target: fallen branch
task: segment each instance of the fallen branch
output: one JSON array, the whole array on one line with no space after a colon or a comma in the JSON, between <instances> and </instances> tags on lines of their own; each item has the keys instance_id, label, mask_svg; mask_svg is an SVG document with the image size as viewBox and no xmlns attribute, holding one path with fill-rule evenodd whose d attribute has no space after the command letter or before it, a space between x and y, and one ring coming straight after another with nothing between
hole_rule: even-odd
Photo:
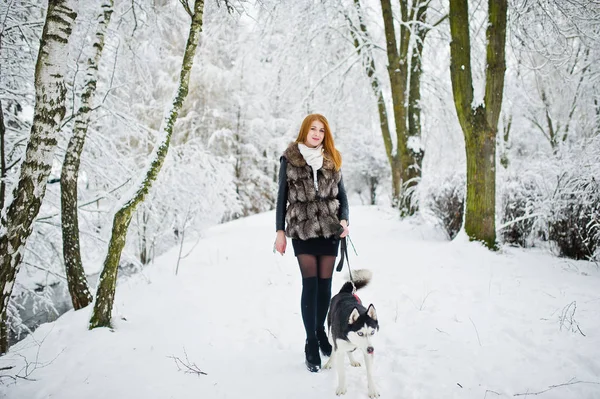
<instances>
[{"instance_id":1,"label":"fallen branch","mask_svg":"<svg viewBox=\"0 0 600 399\"><path fill-rule=\"evenodd\" d=\"M572 385L579 384L593 384L600 385L600 383L599 382L579 381L571 381L573 380L572 378L569 382L550 386L547 389L537 392L530 393L530 392L514 394L513 396L520 396L535 395L539 395L543 393L547 392L555 388Z\"/></svg>"},{"instance_id":2,"label":"fallen branch","mask_svg":"<svg viewBox=\"0 0 600 399\"><path fill-rule=\"evenodd\" d=\"M573 301L563 308L561 315L559 317L560 325L560 329L562 332L563 327L573 332L580 332L584 337L587 336L583 333L574 317L576 310L576 301Z\"/></svg>"},{"instance_id":3,"label":"fallen branch","mask_svg":"<svg viewBox=\"0 0 600 399\"><path fill-rule=\"evenodd\" d=\"M201 371L199 367L194 363L190 361L184 347L185 362L178 357L174 356L169 356L169 358L173 359L179 371L183 371L187 374L195 374L199 376L202 375L207 375L207 373Z\"/></svg>"},{"instance_id":4,"label":"fallen branch","mask_svg":"<svg viewBox=\"0 0 600 399\"><path fill-rule=\"evenodd\" d=\"M471 318L469 316L469 319L471 322L475 330L478 340L480 346L482 346L479 335L477 328L475 324Z\"/></svg>"},{"instance_id":5,"label":"fallen branch","mask_svg":"<svg viewBox=\"0 0 600 399\"><path fill-rule=\"evenodd\" d=\"M493 393L499 396L501 395L501 394L495 391L490 390L486 390L485 392L484 399L488 398L487 397L487 394L488 392Z\"/></svg>"}]
</instances>

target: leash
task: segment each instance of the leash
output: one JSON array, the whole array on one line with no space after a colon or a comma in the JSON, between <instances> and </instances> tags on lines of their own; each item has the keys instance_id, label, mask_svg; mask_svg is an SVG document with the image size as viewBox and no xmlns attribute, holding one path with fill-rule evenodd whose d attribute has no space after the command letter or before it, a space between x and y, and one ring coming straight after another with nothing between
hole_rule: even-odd
<instances>
[{"instance_id":1,"label":"leash","mask_svg":"<svg viewBox=\"0 0 600 399\"><path fill-rule=\"evenodd\" d=\"M352 276L348 255L347 241L349 241L354 251L355 255L358 255L355 248L353 243L348 234L347 236L341 239L341 257L336 268L336 271L339 272L342 270L344 263L344 259L345 257L348 267L348 271L350 280L354 287L354 282Z\"/></svg>"}]
</instances>

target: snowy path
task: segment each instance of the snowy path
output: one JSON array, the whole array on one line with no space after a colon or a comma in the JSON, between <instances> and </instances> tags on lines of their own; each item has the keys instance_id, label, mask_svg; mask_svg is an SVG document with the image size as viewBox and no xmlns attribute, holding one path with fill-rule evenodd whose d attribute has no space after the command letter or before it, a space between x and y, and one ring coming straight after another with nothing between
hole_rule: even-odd
<instances>
[{"instance_id":1,"label":"snowy path","mask_svg":"<svg viewBox=\"0 0 600 399\"><path fill-rule=\"evenodd\" d=\"M107 329L86 330L90 309L65 314L57 322L44 325L0 359L0 367L14 366L17 372L24 366L24 355L32 367L37 357L38 368L28 377L36 381L1 379L0 398L92 398L335 398L335 372L326 370L314 375L305 370L303 362L303 330L299 309L301 281L291 246L284 257L272 253L274 213L270 212L212 228L180 265L179 276L174 276L177 248L160 258L141 275L131 278L117 288L114 332ZM494 254L474 243L445 241L433 228L414 223L397 221L390 211L367 207L352 207L351 236L360 256L351 256L351 267L372 269L373 283L359 294L365 303L375 303L381 327L376 347L375 379L383 398L511 398L518 394L541 392L557 384L575 383L551 389L535 398L577 399L600 398L600 272L594 264L558 259L544 253L507 248ZM349 380L347 398L367 398L365 369L348 369ZM197 376L178 371L172 356L184 358L184 347L189 359L208 375ZM582 333L573 325L560 328L563 311L571 303L576 302L575 320ZM338 290L347 275L347 270L334 274L334 293Z\"/></svg>"}]
</instances>

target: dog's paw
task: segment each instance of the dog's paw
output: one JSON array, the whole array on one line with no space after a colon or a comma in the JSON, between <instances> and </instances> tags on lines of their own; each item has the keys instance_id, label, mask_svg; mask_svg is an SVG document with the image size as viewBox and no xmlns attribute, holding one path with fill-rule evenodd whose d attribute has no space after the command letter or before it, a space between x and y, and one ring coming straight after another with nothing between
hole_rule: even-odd
<instances>
[{"instance_id":1,"label":"dog's paw","mask_svg":"<svg viewBox=\"0 0 600 399\"><path fill-rule=\"evenodd\" d=\"M369 388L368 391L368 396L371 398L376 398L380 396L379 392L374 388Z\"/></svg>"},{"instance_id":2,"label":"dog's paw","mask_svg":"<svg viewBox=\"0 0 600 399\"><path fill-rule=\"evenodd\" d=\"M350 361L350 365L353 367L361 367L361 363L357 361Z\"/></svg>"},{"instance_id":3,"label":"dog's paw","mask_svg":"<svg viewBox=\"0 0 600 399\"><path fill-rule=\"evenodd\" d=\"M338 386L336 390L336 395L344 395L346 392L347 391L345 386Z\"/></svg>"}]
</instances>

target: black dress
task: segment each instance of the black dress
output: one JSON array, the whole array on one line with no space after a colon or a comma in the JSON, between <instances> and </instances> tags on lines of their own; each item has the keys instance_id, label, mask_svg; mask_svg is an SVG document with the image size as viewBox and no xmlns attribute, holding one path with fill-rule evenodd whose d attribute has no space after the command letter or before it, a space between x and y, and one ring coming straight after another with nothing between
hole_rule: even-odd
<instances>
[{"instance_id":1,"label":"black dress","mask_svg":"<svg viewBox=\"0 0 600 399\"><path fill-rule=\"evenodd\" d=\"M295 257L302 254L307 254L319 256L337 256L340 241L339 237L317 237L305 240L297 239L292 239Z\"/></svg>"},{"instance_id":2,"label":"black dress","mask_svg":"<svg viewBox=\"0 0 600 399\"><path fill-rule=\"evenodd\" d=\"M303 254L307 254L319 256L337 256L339 247L340 238L334 236L330 237L318 237L305 240L297 239L292 239L295 256ZM281 158L278 185L279 185L276 212L276 231L281 230L285 230L285 216L288 196L287 171L287 160L283 157ZM343 179L340 179L338 186L338 194L337 198L340 204L338 215L339 220L348 220L349 213L347 195L343 183Z\"/></svg>"}]
</instances>

